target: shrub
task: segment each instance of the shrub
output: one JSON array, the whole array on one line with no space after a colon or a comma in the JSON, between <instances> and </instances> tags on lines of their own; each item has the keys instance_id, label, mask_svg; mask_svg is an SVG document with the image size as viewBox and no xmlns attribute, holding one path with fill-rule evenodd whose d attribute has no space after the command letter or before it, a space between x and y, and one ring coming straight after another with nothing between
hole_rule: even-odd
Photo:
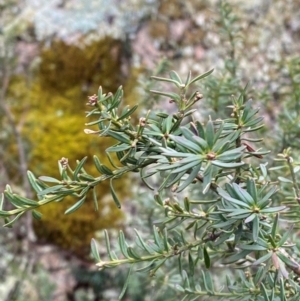
<instances>
[{"instance_id":1,"label":"shrub","mask_svg":"<svg viewBox=\"0 0 300 301\"><path fill-rule=\"evenodd\" d=\"M28 178L37 195L37 200L31 200L14 193L8 184L4 196L14 209L3 210L4 197L2 199L0 215L5 219L5 226L12 226L26 211L31 211L35 218L41 219L39 208L47 204L61 201L68 196L78 200L64 213L69 214L79 209L84 204L88 193L93 196L95 209L99 210L96 188L102 182L109 181L111 194L117 207L121 208L121 202L114 186L116 181L127 173L138 173L145 186L154 191L154 201L164 216L153 223L153 239L145 240L142 233L137 230L135 244L128 243L123 232L119 234L117 252L111 249L108 233L104 232L108 258L100 259L97 241L92 240L91 249L99 269L114 268L121 265L130 265L128 277L120 296L124 295L130 275L134 272L147 272L151 278L165 265L176 260L176 268L169 272L170 282L182 300L195 300L207 296L224 300L298 300L300 267L296 236L299 217L298 209L300 196L297 175L299 164L293 160L291 149L287 149L277 156L259 148L262 140L257 133L264 125L258 110L248 98L246 88L236 97L232 97L231 105L223 108L229 117L213 119L209 117L203 124L194 117L196 104L203 102L203 96L200 91L189 92L192 85L211 74L212 70L192 78L190 73L184 82L175 71L170 71L170 78L156 77L152 79L176 86L177 92L152 90L154 94L165 96L176 109L172 115L162 110L158 112L149 111L136 123L130 118L138 106L122 108L123 91L121 86L115 93L104 94L100 86L98 95L89 96L88 105L92 107L86 116L93 119L87 125L93 128L85 129L86 134L113 138L118 142L105 150L111 166L103 164L96 155L92 158L99 175L88 174L84 168L86 157L72 167L67 158L59 160L60 179L46 176L36 177L28 171ZM265 155L270 161L282 163L269 168ZM150 177L157 178L157 188L151 186Z\"/></svg>"}]
</instances>

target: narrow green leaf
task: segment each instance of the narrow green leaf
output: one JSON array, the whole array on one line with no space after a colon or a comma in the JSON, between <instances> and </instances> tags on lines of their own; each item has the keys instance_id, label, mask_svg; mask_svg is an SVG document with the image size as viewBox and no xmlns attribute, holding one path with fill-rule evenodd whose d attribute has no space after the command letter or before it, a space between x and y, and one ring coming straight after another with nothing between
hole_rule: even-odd
<instances>
[{"instance_id":1,"label":"narrow green leaf","mask_svg":"<svg viewBox=\"0 0 300 301\"><path fill-rule=\"evenodd\" d=\"M244 272L240 270L238 272L240 278L243 285L244 286L248 288L252 288L253 287L252 285L246 277Z\"/></svg>"},{"instance_id":2,"label":"narrow green leaf","mask_svg":"<svg viewBox=\"0 0 300 301\"><path fill-rule=\"evenodd\" d=\"M216 158L219 160L224 161L233 161L239 158L243 155L243 151L245 148L244 144L243 146L236 148L225 151L223 151L219 154L218 154ZM220 150L213 148L213 152L214 151L218 153Z\"/></svg>"},{"instance_id":3,"label":"narrow green leaf","mask_svg":"<svg viewBox=\"0 0 300 301\"><path fill-rule=\"evenodd\" d=\"M246 203L250 205L252 205L254 204L254 200L252 196L245 190L238 185L239 184L233 183L232 186L238 195L240 200L241 200Z\"/></svg>"},{"instance_id":4,"label":"narrow green leaf","mask_svg":"<svg viewBox=\"0 0 300 301\"><path fill-rule=\"evenodd\" d=\"M158 269L164 264L167 259L168 258L162 258L164 259L156 260L155 262L155 266L150 272L150 276L153 277Z\"/></svg>"},{"instance_id":5,"label":"narrow green leaf","mask_svg":"<svg viewBox=\"0 0 300 301\"><path fill-rule=\"evenodd\" d=\"M191 169L192 169L191 173L194 169L194 173L196 176L195 172L200 169L199 158L200 157L192 157L187 160L184 159L177 162L179 163L174 166L181 165L171 171L172 174L177 174L183 172L187 172Z\"/></svg>"},{"instance_id":6,"label":"narrow green leaf","mask_svg":"<svg viewBox=\"0 0 300 301\"><path fill-rule=\"evenodd\" d=\"M246 186L247 191L255 201L256 202L258 197L256 185L254 180L249 178L247 180L247 188Z\"/></svg>"},{"instance_id":7,"label":"narrow green leaf","mask_svg":"<svg viewBox=\"0 0 300 301\"><path fill-rule=\"evenodd\" d=\"M249 222L253 221L253 219L257 216L255 215L257 214L253 213L247 217L244 222L247 223L251 223Z\"/></svg>"},{"instance_id":8,"label":"narrow green leaf","mask_svg":"<svg viewBox=\"0 0 300 301\"><path fill-rule=\"evenodd\" d=\"M4 210L3 209L4 201L4 195L5 194L1 193L0 206L0 211Z\"/></svg>"},{"instance_id":9,"label":"narrow green leaf","mask_svg":"<svg viewBox=\"0 0 300 301\"><path fill-rule=\"evenodd\" d=\"M198 136L204 140L205 142L206 137L204 128L201 122L197 121L196 120L195 125L198 133L199 134L195 136L198 137Z\"/></svg>"},{"instance_id":10,"label":"narrow green leaf","mask_svg":"<svg viewBox=\"0 0 300 301\"><path fill-rule=\"evenodd\" d=\"M232 203L242 207L250 209L252 207L248 206L250 205L241 201L231 197L226 191L219 187L217 190L219 195L225 199L226 200Z\"/></svg>"},{"instance_id":11,"label":"narrow green leaf","mask_svg":"<svg viewBox=\"0 0 300 301\"><path fill-rule=\"evenodd\" d=\"M14 198L24 205L26 206L35 207L39 206L38 202L24 197L20 196L16 194L13 194Z\"/></svg>"},{"instance_id":12,"label":"narrow green leaf","mask_svg":"<svg viewBox=\"0 0 300 301\"><path fill-rule=\"evenodd\" d=\"M260 286L262 294L264 298L264 301L271 301L268 296L268 294L265 287L263 283L262 282Z\"/></svg>"},{"instance_id":13,"label":"narrow green leaf","mask_svg":"<svg viewBox=\"0 0 300 301\"><path fill-rule=\"evenodd\" d=\"M191 71L189 71L188 75L185 82L185 86L187 86L191 78Z\"/></svg>"},{"instance_id":14,"label":"narrow green leaf","mask_svg":"<svg viewBox=\"0 0 300 301\"><path fill-rule=\"evenodd\" d=\"M98 201L96 187L95 187L92 189L93 193L93 200L95 211L98 211L99 209L98 205Z\"/></svg>"},{"instance_id":15,"label":"narrow green leaf","mask_svg":"<svg viewBox=\"0 0 300 301\"><path fill-rule=\"evenodd\" d=\"M140 268L134 270L137 272L148 272L154 268L155 266L156 259L153 259L151 262Z\"/></svg>"},{"instance_id":16,"label":"narrow green leaf","mask_svg":"<svg viewBox=\"0 0 300 301\"><path fill-rule=\"evenodd\" d=\"M171 70L169 73L171 79L176 82L180 85L182 84L182 80L181 79L177 73L175 71Z\"/></svg>"},{"instance_id":17,"label":"narrow green leaf","mask_svg":"<svg viewBox=\"0 0 300 301\"><path fill-rule=\"evenodd\" d=\"M42 214L38 211L36 210L32 210L32 215L36 220L40 220L42 218Z\"/></svg>"},{"instance_id":18,"label":"narrow green leaf","mask_svg":"<svg viewBox=\"0 0 300 301\"><path fill-rule=\"evenodd\" d=\"M101 100L103 95L103 91L101 85L98 90L98 100Z\"/></svg>"},{"instance_id":19,"label":"narrow green leaf","mask_svg":"<svg viewBox=\"0 0 300 301\"><path fill-rule=\"evenodd\" d=\"M180 253L178 257L178 267L179 273L182 277L182 270L183 272L182 267L182 253Z\"/></svg>"},{"instance_id":20,"label":"narrow green leaf","mask_svg":"<svg viewBox=\"0 0 300 301\"><path fill-rule=\"evenodd\" d=\"M38 194L41 190L42 192L42 188L36 183L36 179L34 175L31 171L27 171L27 176L31 186Z\"/></svg>"},{"instance_id":21,"label":"narrow green leaf","mask_svg":"<svg viewBox=\"0 0 300 301\"><path fill-rule=\"evenodd\" d=\"M112 181L114 180L112 179L110 179L110 188L113 199L115 203L118 208L121 208L121 204L117 196L113 187Z\"/></svg>"},{"instance_id":22,"label":"narrow green leaf","mask_svg":"<svg viewBox=\"0 0 300 301\"><path fill-rule=\"evenodd\" d=\"M86 195L82 198L72 206L66 210L64 214L66 214L66 215L74 212L80 208L84 203L86 198Z\"/></svg>"},{"instance_id":23,"label":"narrow green leaf","mask_svg":"<svg viewBox=\"0 0 300 301\"><path fill-rule=\"evenodd\" d=\"M184 207L187 212L191 211L190 210L190 203L188 197L184 197Z\"/></svg>"},{"instance_id":24,"label":"narrow green leaf","mask_svg":"<svg viewBox=\"0 0 300 301\"><path fill-rule=\"evenodd\" d=\"M268 192L258 201L258 205L262 208L267 204L269 203L269 201L270 197L278 191L278 188L276 186L272 186Z\"/></svg>"},{"instance_id":25,"label":"narrow green leaf","mask_svg":"<svg viewBox=\"0 0 300 301\"><path fill-rule=\"evenodd\" d=\"M273 213L281 211L286 209L288 207L284 206L279 206L277 207L269 207L261 210L261 213Z\"/></svg>"},{"instance_id":26,"label":"narrow green leaf","mask_svg":"<svg viewBox=\"0 0 300 301\"><path fill-rule=\"evenodd\" d=\"M204 187L202 192L205 194L207 193L210 187L212 180L213 167L211 163L211 161L209 161L206 165L203 174L203 187Z\"/></svg>"},{"instance_id":27,"label":"narrow green leaf","mask_svg":"<svg viewBox=\"0 0 300 301\"><path fill-rule=\"evenodd\" d=\"M249 214L252 212L248 209L235 209L232 208L228 209L220 209L220 211L230 212L232 212L226 215L227 217L231 217L238 216L244 214Z\"/></svg>"},{"instance_id":28,"label":"narrow green leaf","mask_svg":"<svg viewBox=\"0 0 300 301\"><path fill-rule=\"evenodd\" d=\"M54 183L61 183L61 181L52 177L46 176L40 176L38 179L45 182Z\"/></svg>"},{"instance_id":29,"label":"narrow green leaf","mask_svg":"<svg viewBox=\"0 0 300 301\"><path fill-rule=\"evenodd\" d=\"M93 238L92 237L91 244L91 250L93 258L98 262L100 262L101 261L98 249L97 243L95 239Z\"/></svg>"},{"instance_id":30,"label":"narrow green leaf","mask_svg":"<svg viewBox=\"0 0 300 301\"><path fill-rule=\"evenodd\" d=\"M27 206L17 198L9 191L8 191L6 187L6 191L5 189L4 194L5 196L11 204L17 208L26 208Z\"/></svg>"},{"instance_id":31,"label":"narrow green leaf","mask_svg":"<svg viewBox=\"0 0 300 301\"><path fill-rule=\"evenodd\" d=\"M246 133L257 131L265 126L263 125L265 124L262 124L256 127L252 127L254 128L248 127L243 129L243 132Z\"/></svg>"},{"instance_id":32,"label":"narrow green leaf","mask_svg":"<svg viewBox=\"0 0 300 301\"><path fill-rule=\"evenodd\" d=\"M111 130L110 129L107 133L107 136L109 136L125 144L129 144L129 145L131 144L130 140L127 136L127 135L123 133L124 134L121 134L115 131Z\"/></svg>"},{"instance_id":33,"label":"narrow green leaf","mask_svg":"<svg viewBox=\"0 0 300 301\"><path fill-rule=\"evenodd\" d=\"M174 287L175 289L182 293L186 292L185 291L185 289L181 286L179 284L175 284ZM181 301L186 301L186 299L187 299L189 295L185 295Z\"/></svg>"},{"instance_id":34,"label":"narrow green leaf","mask_svg":"<svg viewBox=\"0 0 300 301\"><path fill-rule=\"evenodd\" d=\"M128 249L128 245L127 245L123 231L120 231L119 233L118 240L119 246L121 251L125 258L130 258L130 257L127 250Z\"/></svg>"},{"instance_id":35,"label":"narrow green leaf","mask_svg":"<svg viewBox=\"0 0 300 301\"><path fill-rule=\"evenodd\" d=\"M189 82L186 86L188 86L200 80L201 79L202 79L210 75L214 70L215 69L212 69L202 74L197 76Z\"/></svg>"},{"instance_id":36,"label":"narrow green leaf","mask_svg":"<svg viewBox=\"0 0 300 301\"><path fill-rule=\"evenodd\" d=\"M254 262L253 261L253 265L258 265L268 260L272 257L273 252L268 252L267 254L261 257Z\"/></svg>"},{"instance_id":37,"label":"narrow green leaf","mask_svg":"<svg viewBox=\"0 0 300 301\"><path fill-rule=\"evenodd\" d=\"M221 244L230 238L232 238L230 237L234 234L230 233L223 233L214 243L214 244L212 245L217 246Z\"/></svg>"},{"instance_id":38,"label":"narrow green leaf","mask_svg":"<svg viewBox=\"0 0 300 301\"><path fill-rule=\"evenodd\" d=\"M47 188L43 190L38 191L38 195L42 195L53 194L55 193L64 187L63 185L59 184L60 185L55 185Z\"/></svg>"},{"instance_id":39,"label":"narrow green leaf","mask_svg":"<svg viewBox=\"0 0 300 301\"><path fill-rule=\"evenodd\" d=\"M107 230L104 230L105 241L107 250L107 254L108 254L110 260L113 261L116 259L111 251L109 236Z\"/></svg>"},{"instance_id":40,"label":"narrow green leaf","mask_svg":"<svg viewBox=\"0 0 300 301\"><path fill-rule=\"evenodd\" d=\"M161 206L163 206L164 205L161 197L160 194L158 194L158 193L154 195L154 199L158 205L159 204Z\"/></svg>"},{"instance_id":41,"label":"narrow green leaf","mask_svg":"<svg viewBox=\"0 0 300 301\"><path fill-rule=\"evenodd\" d=\"M130 161L131 159L136 160L133 158L136 152L135 148L133 148L131 147L120 160L121 163L126 163L124 164L130 163ZM135 164L134 162L133 164Z\"/></svg>"},{"instance_id":42,"label":"narrow green leaf","mask_svg":"<svg viewBox=\"0 0 300 301\"><path fill-rule=\"evenodd\" d=\"M275 238L277 231L279 220L279 214L276 214L275 218L274 218L271 232L271 236L274 238Z\"/></svg>"},{"instance_id":43,"label":"narrow green leaf","mask_svg":"<svg viewBox=\"0 0 300 301\"><path fill-rule=\"evenodd\" d=\"M196 144L191 141L186 139L187 138L172 135L171 133L169 136L169 138L185 148L190 151L197 153L201 153L201 148Z\"/></svg>"},{"instance_id":44,"label":"narrow green leaf","mask_svg":"<svg viewBox=\"0 0 300 301\"><path fill-rule=\"evenodd\" d=\"M113 97L113 101L111 102L115 103L119 103L123 95L123 87L121 86L119 86L116 92Z\"/></svg>"},{"instance_id":45,"label":"narrow green leaf","mask_svg":"<svg viewBox=\"0 0 300 301\"><path fill-rule=\"evenodd\" d=\"M252 230L253 236L253 241L256 242L258 238L260 229L259 225L260 225L259 219L257 215L256 216L253 220Z\"/></svg>"},{"instance_id":46,"label":"narrow green leaf","mask_svg":"<svg viewBox=\"0 0 300 301\"><path fill-rule=\"evenodd\" d=\"M164 248L166 252L169 252L170 250L170 248L168 240L168 235L167 228L164 228L163 232L163 236Z\"/></svg>"},{"instance_id":47,"label":"narrow green leaf","mask_svg":"<svg viewBox=\"0 0 300 301\"><path fill-rule=\"evenodd\" d=\"M10 228L26 211L23 211L19 213L11 220L10 221L7 217L7 221L3 226L3 227L7 227Z\"/></svg>"},{"instance_id":48,"label":"narrow green leaf","mask_svg":"<svg viewBox=\"0 0 300 301\"><path fill-rule=\"evenodd\" d=\"M203 250L204 260L205 266L208 270L210 268L211 264L210 257L208 252L206 246L204 246Z\"/></svg>"},{"instance_id":49,"label":"narrow green leaf","mask_svg":"<svg viewBox=\"0 0 300 301\"><path fill-rule=\"evenodd\" d=\"M141 257L136 251L136 250L131 247L129 247L128 246L127 251L129 257L134 259L136 260L140 260L141 258Z\"/></svg>"},{"instance_id":50,"label":"narrow green leaf","mask_svg":"<svg viewBox=\"0 0 300 301\"><path fill-rule=\"evenodd\" d=\"M225 168L234 168L242 166L246 163L242 162L224 162L217 160L213 160L210 162L214 165L218 167Z\"/></svg>"},{"instance_id":51,"label":"narrow green leaf","mask_svg":"<svg viewBox=\"0 0 300 301\"><path fill-rule=\"evenodd\" d=\"M246 129L251 128L252 128L252 130L256 129L251 127L261 122L262 120L263 122L263 117L258 117L253 119L252 119L248 121L245 124L244 122L244 127L248 128ZM263 124L261 125L258 126L261 127L265 125Z\"/></svg>"},{"instance_id":52,"label":"narrow green leaf","mask_svg":"<svg viewBox=\"0 0 300 301\"><path fill-rule=\"evenodd\" d=\"M157 228L154 224L153 228L154 240L157 246L162 250L164 249L163 244L163 242L161 238L159 233L158 232Z\"/></svg>"},{"instance_id":53,"label":"narrow green leaf","mask_svg":"<svg viewBox=\"0 0 300 301\"><path fill-rule=\"evenodd\" d=\"M173 124L173 119L172 115L169 115L164 121L164 129L163 129L165 134L169 134Z\"/></svg>"},{"instance_id":54,"label":"narrow green leaf","mask_svg":"<svg viewBox=\"0 0 300 301\"><path fill-rule=\"evenodd\" d=\"M158 80L156 81L161 81L173 83L173 84L178 85L178 82L177 81L172 79L159 77L155 76L151 76L151 79Z\"/></svg>"},{"instance_id":55,"label":"narrow green leaf","mask_svg":"<svg viewBox=\"0 0 300 301\"><path fill-rule=\"evenodd\" d=\"M248 245L241 244L240 247L243 250L259 251L266 251L266 248L262 246L256 244L252 244Z\"/></svg>"},{"instance_id":56,"label":"narrow green leaf","mask_svg":"<svg viewBox=\"0 0 300 301\"><path fill-rule=\"evenodd\" d=\"M156 94L168 97L176 102L179 102L181 99L179 95L174 93L162 92L163 91L150 90L150 92Z\"/></svg>"},{"instance_id":57,"label":"narrow green leaf","mask_svg":"<svg viewBox=\"0 0 300 301\"><path fill-rule=\"evenodd\" d=\"M241 118L241 119L243 122L247 121L247 116L252 108L252 99L251 99L247 101L244 108Z\"/></svg>"},{"instance_id":58,"label":"narrow green leaf","mask_svg":"<svg viewBox=\"0 0 300 301\"><path fill-rule=\"evenodd\" d=\"M242 259L246 259L244 258L253 251L250 250L244 250L240 252L235 254L228 257L224 260L226 264L235 263L240 260Z\"/></svg>"},{"instance_id":59,"label":"narrow green leaf","mask_svg":"<svg viewBox=\"0 0 300 301\"><path fill-rule=\"evenodd\" d=\"M214 292L213 287L213 283L210 273L207 271L203 271L202 269L201 273L202 272L203 277L202 277L205 289L210 293L213 293Z\"/></svg>"},{"instance_id":60,"label":"narrow green leaf","mask_svg":"<svg viewBox=\"0 0 300 301\"><path fill-rule=\"evenodd\" d=\"M143 249L149 253L151 255L153 255L154 252L151 247L150 248L142 238L139 233L135 228L134 230L135 232L138 240Z\"/></svg>"},{"instance_id":61,"label":"narrow green leaf","mask_svg":"<svg viewBox=\"0 0 300 301\"><path fill-rule=\"evenodd\" d=\"M280 182L287 183L293 183L293 181L284 177L279 176L278 179Z\"/></svg>"},{"instance_id":62,"label":"narrow green leaf","mask_svg":"<svg viewBox=\"0 0 300 301\"><path fill-rule=\"evenodd\" d=\"M231 219L229 220L215 224L214 224L211 226L215 228L219 228L221 229L233 224L237 223L237 220L233 219Z\"/></svg>"},{"instance_id":63,"label":"narrow green leaf","mask_svg":"<svg viewBox=\"0 0 300 301\"><path fill-rule=\"evenodd\" d=\"M107 137L108 135L108 133L110 130L112 122L110 120L109 122L106 126L104 122L99 122L98 125L99 130L100 128L100 132L99 136L102 137Z\"/></svg>"},{"instance_id":64,"label":"narrow green leaf","mask_svg":"<svg viewBox=\"0 0 300 301\"><path fill-rule=\"evenodd\" d=\"M110 147L106 149L106 152L118 152L127 150L131 148L131 145L129 144L117 144L115 145Z\"/></svg>"},{"instance_id":65,"label":"narrow green leaf","mask_svg":"<svg viewBox=\"0 0 300 301\"><path fill-rule=\"evenodd\" d=\"M178 188L177 190L176 188L176 192L180 192L186 188L186 187L190 185L197 175L201 167L201 164L198 165L194 167L193 167L191 172L187 178Z\"/></svg>"},{"instance_id":66,"label":"narrow green leaf","mask_svg":"<svg viewBox=\"0 0 300 301\"><path fill-rule=\"evenodd\" d=\"M75 169L73 174L73 178L77 181L79 181L78 174L81 170L87 159L87 156L83 158L78 164Z\"/></svg>"},{"instance_id":67,"label":"narrow green leaf","mask_svg":"<svg viewBox=\"0 0 300 301\"><path fill-rule=\"evenodd\" d=\"M287 257L283 254L279 252L276 253L279 258L288 266L294 268L299 268L299 264L293 261Z\"/></svg>"},{"instance_id":68,"label":"narrow green leaf","mask_svg":"<svg viewBox=\"0 0 300 301\"><path fill-rule=\"evenodd\" d=\"M192 140L195 135L195 133L187 128L188 127L182 126L184 127L180 127L180 130L182 134L186 139L191 140Z\"/></svg>"},{"instance_id":69,"label":"narrow green leaf","mask_svg":"<svg viewBox=\"0 0 300 301\"><path fill-rule=\"evenodd\" d=\"M222 122L219 127L216 131L214 137L214 145L220 137L223 132L224 124L223 122Z\"/></svg>"},{"instance_id":70,"label":"narrow green leaf","mask_svg":"<svg viewBox=\"0 0 300 301\"><path fill-rule=\"evenodd\" d=\"M195 266L195 264L191 254L191 252L189 252L188 257L189 266L190 276L194 276Z\"/></svg>"},{"instance_id":71,"label":"narrow green leaf","mask_svg":"<svg viewBox=\"0 0 300 301\"><path fill-rule=\"evenodd\" d=\"M138 107L138 105L136 105L130 109L125 113L118 118L117 121L119 121L128 117L131 116Z\"/></svg>"},{"instance_id":72,"label":"narrow green leaf","mask_svg":"<svg viewBox=\"0 0 300 301\"><path fill-rule=\"evenodd\" d=\"M207 121L206 130L206 140L208 145L210 149L212 149L214 144L214 127L213 123L211 119L209 119L208 123Z\"/></svg>"},{"instance_id":73,"label":"narrow green leaf","mask_svg":"<svg viewBox=\"0 0 300 301\"><path fill-rule=\"evenodd\" d=\"M12 214L7 211L0 210L0 217L8 217L12 215Z\"/></svg>"},{"instance_id":74,"label":"narrow green leaf","mask_svg":"<svg viewBox=\"0 0 300 301\"><path fill-rule=\"evenodd\" d=\"M127 275L126 280L123 287L121 292L118 298L118 300L121 300L123 297L127 289L129 283L130 275L131 277L132 267L133 269L132 265L129 270Z\"/></svg>"},{"instance_id":75,"label":"narrow green leaf","mask_svg":"<svg viewBox=\"0 0 300 301\"><path fill-rule=\"evenodd\" d=\"M101 165L100 167L102 171L102 174L110 176L114 174L113 173L106 165L102 164Z\"/></svg>"},{"instance_id":76,"label":"narrow green leaf","mask_svg":"<svg viewBox=\"0 0 300 301\"><path fill-rule=\"evenodd\" d=\"M264 279L266 274L268 270L265 266L261 266L257 268L257 271L253 280L256 287L257 285L258 287L258 285L262 279Z\"/></svg>"},{"instance_id":77,"label":"narrow green leaf","mask_svg":"<svg viewBox=\"0 0 300 301\"><path fill-rule=\"evenodd\" d=\"M280 278L279 282L280 286L280 300L283 301L287 301L286 296L285 287L283 278Z\"/></svg>"}]
</instances>

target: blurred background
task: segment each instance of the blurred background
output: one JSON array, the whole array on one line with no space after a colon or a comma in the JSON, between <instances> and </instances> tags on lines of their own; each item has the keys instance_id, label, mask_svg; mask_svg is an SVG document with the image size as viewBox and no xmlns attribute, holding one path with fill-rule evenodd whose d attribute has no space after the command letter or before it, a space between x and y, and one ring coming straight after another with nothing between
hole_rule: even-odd
<instances>
[{"instance_id":1,"label":"blurred background","mask_svg":"<svg viewBox=\"0 0 300 301\"><path fill-rule=\"evenodd\" d=\"M267 128L274 134L264 141L276 153L289 146L297 146L299 142L300 76L300 4L298 0L208 1L152 0L0 0L0 187L2 192L8 182L23 196L33 197L26 175L28 168L36 175L58 176L57 160L67 157L71 166L89 154L87 169L96 174L91 157L96 154L106 160L104 154L111 141L84 135L87 96L96 94L100 84L106 92L114 92L121 85L125 88L124 104L132 106L139 103L140 109L136 116L150 108L161 106L167 111L171 110L168 103L148 93L153 86L150 75L165 75L170 70L175 70L184 78L190 70L195 75L215 67L214 73L198 89L206 96L199 109L198 117L205 120L209 115L222 117L226 116L226 106L230 101L230 96L239 92L249 82L249 95L264 111ZM23 218L12 229L0 228L0 299L4 301L47 300L117 300L127 270L98 272L90 255L90 239L95 236L101 247L103 229L108 229L113 240L120 228L134 241L133 227L150 232L149 227L158 214L150 196L137 178L125 178L114 187L122 197L124 211L117 210L110 196L108 183L99 188L100 211L95 213L92 200L88 200L80 210L67 216L62 213L74 202L68 198L61 203L51 204L42 209L43 217L41 221L33 221L30 215ZM134 277L124 300L174 300L176 294L167 284L167 274L162 274L150 280L148 274Z\"/></svg>"}]
</instances>

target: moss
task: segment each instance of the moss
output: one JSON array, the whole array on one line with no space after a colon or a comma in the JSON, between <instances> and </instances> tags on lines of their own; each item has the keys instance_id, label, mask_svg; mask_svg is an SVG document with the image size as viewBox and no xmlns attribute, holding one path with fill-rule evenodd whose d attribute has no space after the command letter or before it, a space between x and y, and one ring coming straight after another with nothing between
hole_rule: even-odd
<instances>
[{"instance_id":1,"label":"moss","mask_svg":"<svg viewBox=\"0 0 300 301\"><path fill-rule=\"evenodd\" d=\"M17 77L13 80L10 86L10 98L16 100L12 107L16 115L25 117L24 136L31 148L29 159L29 167L37 175L47 174L58 177L57 161L62 157L67 157L73 168L77 161L88 155L89 157L85 169L95 176L99 175L96 170L91 159L94 154L98 155L103 162L109 166L109 163L105 155L105 149L114 143L104 138L97 138L85 134L83 130L87 121L84 113L88 95L94 94L97 90L100 83L106 92L115 91L121 82L120 42L108 39L88 46L82 49L72 45L67 45L59 41L55 42L51 48L43 49L41 53L41 64L40 69L30 87L25 85L23 78ZM122 222L122 212L115 206L110 194L109 183L103 183L98 192L100 212L95 212L91 195L77 212L66 216L64 213L76 200L68 198L59 204L49 204L40 210L43 215L42 220L34 222L34 228L39 238L46 238L47 242L54 243L81 256L89 255L89 245L95 231L116 226ZM139 74L139 70L133 70L132 76L125 88L129 95L125 103L133 106L138 98L134 88ZM128 190L127 178L115 182L115 188L123 200L131 194ZM16 149L11 150L17 154Z\"/></svg>"},{"instance_id":2,"label":"moss","mask_svg":"<svg viewBox=\"0 0 300 301\"><path fill-rule=\"evenodd\" d=\"M95 91L100 82L104 90L109 90L120 85L122 79L120 70L121 62L122 43L111 38L107 38L102 40L81 48L76 45L68 45L61 41L56 41L52 43L51 48L43 48L41 56L41 62L39 77L41 84L45 89L57 92L65 93L70 89L77 87L85 91Z\"/></svg>"}]
</instances>

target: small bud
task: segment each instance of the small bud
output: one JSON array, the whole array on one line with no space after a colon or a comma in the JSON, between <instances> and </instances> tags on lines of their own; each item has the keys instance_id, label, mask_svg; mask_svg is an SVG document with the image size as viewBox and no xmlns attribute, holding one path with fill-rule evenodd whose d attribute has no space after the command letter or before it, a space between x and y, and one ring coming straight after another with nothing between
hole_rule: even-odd
<instances>
[{"instance_id":1,"label":"small bud","mask_svg":"<svg viewBox=\"0 0 300 301\"><path fill-rule=\"evenodd\" d=\"M101 131L96 131L89 129L84 129L85 134L97 134Z\"/></svg>"},{"instance_id":2,"label":"small bud","mask_svg":"<svg viewBox=\"0 0 300 301\"><path fill-rule=\"evenodd\" d=\"M246 278L250 278L251 277L251 273L249 271L245 271L245 274Z\"/></svg>"},{"instance_id":3,"label":"small bud","mask_svg":"<svg viewBox=\"0 0 300 301\"><path fill-rule=\"evenodd\" d=\"M173 186L172 184L171 190L172 192L176 192L176 191L178 188L178 184L174 184Z\"/></svg>"},{"instance_id":4,"label":"small bud","mask_svg":"<svg viewBox=\"0 0 300 301\"><path fill-rule=\"evenodd\" d=\"M62 157L59 161L59 162L61 165L63 169L66 169L68 165L68 159L64 157Z\"/></svg>"},{"instance_id":5,"label":"small bud","mask_svg":"<svg viewBox=\"0 0 300 301\"><path fill-rule=\"evenodd\" d=\"M95 94L91 96L88 96L89 101L88 101L87 105L94 106L95 106L98 100L98 98L96 94Z\"/></svg>"},{"instance_id":6,"label":"small bud","mask_svg":"<svg viewBox=\"0 0 300 301\"><path fill-rule=\"evenodd\" d=\"M164 200L164 204L165 206L169 206L170 204L170 199L168 198Z\"/></svg>"},{"instance_id":7,"label":"small bud","mask_svg":"<svg viewBox=\"0 0 300 301\"><path fill-rule=\"evenodd\" d=\"M139 124L142 128L143 127L146 125L146 118L145 117L141 117L139 120Z\"/></svg>"},{"instance_id":8,"label":"small bud","mask_svg":"<svg viewBox=\"0 0 300 301\"><path fill-rule=\"evenodd\" d=\"M194 101L197 101L203 98L203 94L202 94L198 91L196 91Z\"/></svg>"},{"instance_id":9,"label":"small bud","mask_svg":"<svg viewBox=\"0 0 300 301\"><path fill-rule=\"evenodd\" d=\"M245 145L248 152L255 152L256 150L251 147L248 143L243 142L242 144ZM258 154L254 154L255 157L262 159L264 157L262 155Z\"/></svg>"},{"instance_id":10,"label":"small bud","mask_svg":"<svg viewBox=\"0 0 300 301\"><path fill-rule=\"evenodd\" d=\"M214 160L216 158L216 154L213 152L209 152L211 153L208 153L206 157L208 161L209 160Z\"/></svg>"}]
</instances>

